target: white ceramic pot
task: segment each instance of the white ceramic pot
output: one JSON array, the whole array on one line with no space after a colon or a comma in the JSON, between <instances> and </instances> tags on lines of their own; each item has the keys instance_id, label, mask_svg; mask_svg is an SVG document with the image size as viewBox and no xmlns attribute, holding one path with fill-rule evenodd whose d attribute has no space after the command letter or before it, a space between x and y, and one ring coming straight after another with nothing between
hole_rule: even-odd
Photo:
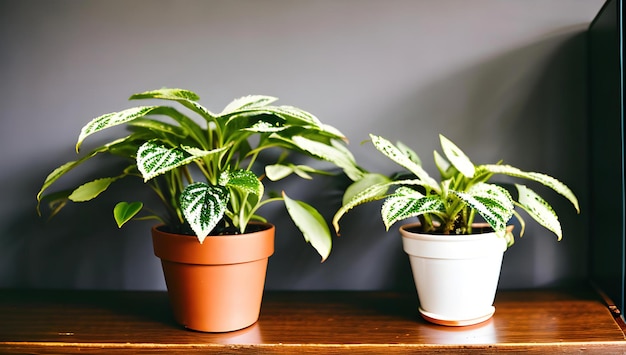
<instances>
[{"instance_id":1,"label":"white ceramic pot","mask_svg":"<svg viewBox=\"0 0 626 355\"><path fill-rule=\"evenodd\" d=\"M475 324L488 320L496 310L493 304L498 283L503 255L507 247L505 239L496 236L494 232L471 235L433 235L410 232L411 228L416 228L420 224L410 224L400 227L404 250L409 256L420 304L419 310L424 319L437 324L453 326L462 326Z\"/></svg>"}]
</instances>

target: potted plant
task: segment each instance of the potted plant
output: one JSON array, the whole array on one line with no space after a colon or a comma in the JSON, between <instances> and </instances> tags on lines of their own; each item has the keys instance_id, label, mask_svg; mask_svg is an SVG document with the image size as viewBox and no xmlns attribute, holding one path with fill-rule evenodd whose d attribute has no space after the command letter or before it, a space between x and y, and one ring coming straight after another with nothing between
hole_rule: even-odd
<instances>
[{"instance_id":1,"label":"potted plant","mask_svg":"<svg viewBox=\"0 0 626 355\"><path fill-rule=\"evenodd\" d=\"M82 128L76 144L77 153L87 137L111 127L125 124L130 134L95 148L79 159L60 166L47 176L37 196L39 212L41 202L49 203L52 217L63 208L68 201L81 202L94 199L114 183L126 179L142 179L162 203L162 209L145 207L141 201L123 201L114 206L114 217L119 227L132 219L156 219L159 223L152 231L155 254L161 258L168 291L176 319L187 328L212 332L231 331L249 326L258 319L268 258L274 251L274 227L257 214L259 207L275 201L283 201L289 214L302 233L324 260L329 255L332 245L329 227L319 212L306 203L289 198L287 194L266 197L263 178L275 181L294 173L309 180L312 173L328 173L305 165L296 165L287 159L290 153L327 161L341 168L351 179L359 179L362 173L354 164L354 160L342 141L346 139L337 129L322 123L313 115L296 107L271 105L278 99L269 96L253 95L234 100L219 113L213 113L198 103L199 95L187 90L166 88L132 95L131 100L147 99L165 100L175 104L170 106L156 105L139 106L103 115L92 120ZM120 158L127 163L119 172L102 171L103 176L72 189L44 195L53 183L78 166L100 155ZM269 152L277 161L264 167L260 156Z\"/></svg>"},{"instance_id":2,"label":"potted plant","mask_svg":"<svg viewBox=\"0 0 626 355\"><path fill-rule=\"evenodd\" d=\"M562 231L556 213L546 201L526 185L518 184L510 191L502 186L489 182L494 174L501 174L532 181L545 185L568 199L579 212L578 200L567 186L553 177L538 172L526 172L500 162L496 164L475 165L455 144L441 134L440 139L443 155L434 151L434 161L440 173L440 181L435 180L422 168L420 159L414 151L400 142L395 145L380 136L370 135L375 148L407 171L390 178L377 173L366 173L346 190L342 205L333 218L334 228L339 235L339 221L344 214L357 205L372 201L383 200L381 215L387 230L396 222L417 216L419 223L400 226L404 250L409 256L420 303L420 312L426 320L443 325L471 325L490 319L495 310L493 306L504 251L513 243L512 227L506 224L515 215L521 226L520 236L524 234L525 223L523 217L514 208L518 207L561 239Z\"/></svg>"}]
</instances>

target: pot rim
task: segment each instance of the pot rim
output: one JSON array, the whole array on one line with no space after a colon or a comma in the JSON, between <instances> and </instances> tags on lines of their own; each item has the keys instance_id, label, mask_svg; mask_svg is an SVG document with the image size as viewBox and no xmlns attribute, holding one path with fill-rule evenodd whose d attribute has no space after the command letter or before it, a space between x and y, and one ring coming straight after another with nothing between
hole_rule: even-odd
<instances>
[{"instance_id":1,"label":"pot rim","mask_svg":"<svg viewBox=\"0 0 626 355\"><path fill-rule=\"evenodd\" d=\"M220 238L224 237L229 238L244 237L251 234L256 233L262 232L275 227L272 223L266 222L261 222L253 221L247 224L258 225L263 226L263 228L252 232L241 233L235 234L211 235L207 235L206 239L207 238ZM179 233L174 233L166 231L161 228L168 225L161 223L151 227L151 230L174 237L189 237L197 239L196 235L185 234Z\"/></svg>"},{"instance_id":2,"label":"pot rim","mask_svg":"<svg viewBox=\"0 0 626 355\"><path fill-rule=\"evenodd\" d=\"M194 235L174 234L159 230L157 225L152 227L153 250L156 256L164 260L183 263L211 265L222 264L232 264L259 260L271 256L274 251L274 243L275 225L268 223L264 223L268 228L255 232L233 235L212 236L205 238L202 245Z\"/></svg>"},{"instance_id":3,"label":"pot rim","mask_svg":"<svg viewBox=\"0 0 626 355\"><path fill-rule=\"evenodd\" d=\"M414 232L408 230L408 229L421 226L421 223L418 222L412 223L405 224L399 227L399 230L402 236L406 238L426 240L437 241L456 241L460 242L467 241L474 241L486 239L490 239L495 237L499 238L494 231L459 235L449 234L451 235ZM473 223L472 226L478 228L489 227L488 223L481 222L479 223ZM515 227L512 225L508 225L506 230L510 231Z\"/></svg>"},{"instance_id":4,"label":"pot rim","mask_svg":"<svg viewBox=\"0 0 626 355\"><path fill-rule=\"evenodd\" d=\"M423 234L406 231L406 228L414 227L418 224L413 223L400 227L403 249L409 256L413 257L429 259L454 260L459 260L478 259L497 255L501 255L506 251L507 247L506 239L498 236L493 232L477 234L463 235L457 235Z\"/></svg>"}]
</instances>

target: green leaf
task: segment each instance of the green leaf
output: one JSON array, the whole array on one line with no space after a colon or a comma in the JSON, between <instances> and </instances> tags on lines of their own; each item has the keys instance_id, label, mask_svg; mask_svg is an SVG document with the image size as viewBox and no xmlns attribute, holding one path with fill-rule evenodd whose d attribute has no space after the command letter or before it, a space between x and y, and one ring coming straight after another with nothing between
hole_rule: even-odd
<instances>
[{"instance_id":1,"label":"green leaf","mask_svg":"<svg viewBox=\"0 0 626 355\"><path fill-rule=\"evenodd\" d=\"M134 202L130 203L126 202L119 202L114 208L114 217L119 228L121 228L124 224L130 220L139 212L140 212L143 207L143 203L139 202Z\"/></svg>"},{"instance_id":2,"label":"green leaf","mask_svg":"<svg viewBox=\"0 0 626 355\"><path fill-rule=\"evenodd\" d=\"M329 173L327 171L315 169L311 167L305 165L283 164L275 164L266 166L265 171L267 177L272 181L277 181L286 177L293 173L304 179L309 180L313 178L309 173L324 174L328 175Z\"/></svg>"},{"instance_id":3,"label":"green leaf","mask_svg":"<svg viewBox=\"0 0 626 355\"><path fill-rule=\"evenodd\" d=\"M337 139L341 139L343 141L347 143L348 141L345 135L335 127L327 124L322 123L315 126L319 128L319 132L326 133L324 134L329 134L335 138Z\"/></svg>"},{"instance_id":4,"label":"green leaf","mask_svg":"<svg viewBox=\"0 0 626 355\"><path fill-rule=\"evenodd\" d=\"M434 160L435 164L438 169L441 176L442 180L447 179L449 179L454 175L456 171L455 169L450 163L447 159L442 156L435 150L433 153L434 155Z\"/></svg>"},{"instance_id":5,"label":"green leaf","mask_svg":"<svg viewBox=\"0 0 626 355\"><path fill-rule=\"evenodd\" d=\"M308 173L329 174L328 172L311 168L311 167L304 165L295 165L294 168L294 173L301 178L309 180L311 180L314 178Z\"/></svg>"},{"instance_id":6,"label":"green leaf","mask_svg":"<svg viewBox=\"0 0 626 355\"><path fill-rule=\"evenodd\" d=\"M268 178L272 181L277 181L284 178L288 176L294 172L294 166L290 164L289 165L279 164L275 164L271 165L267 165L265 168L265 173Z\"/></svg>"},{"instance_id":7,"label":"green leaf","mask_svg":"<svg viewBox=\"0 0 626 355\"><path fill-rule=\"evenodd\" d=\"M183 191L180 198L180 203L183 214L185 218L195 233L201 244L204 240L222 218L226 210L229 197L227 189L221 186L212 186L199 182L187 186Z\"/></svg>"},{"instance_id":8,"label":"green leaf","mask_svg":"<svg viewBox=\"0 0 626 355\"><path fill-rule=\"evenodd\" d=\"M44 197L43 192L57 180L66 173L82 163L84 161L90 158L92 156L87 156L77 161L71 161L64 164L60 166L55 169L47 176L45 180L37 195L38 204L37 208L38 212L40 208L40 203Z\"/></svg>"},{"instance_id":9,"label":"green leaf","mask_svg":"<svg viewBox=\"0 0 626 355\"><path fill-rule=\"evenodd\" d=\"M437 182L432 178L428 174L425 170L402 151L385 138L371 134L370 135L373 143L377 150L378 150L390 159L408 170L417 176L423 183L423 185L437 192L440 192Z\"/></svg>"},{"instance_id":10,"label":"green leaf","mask_svg":"<svg viewBox=\"0 0 626 355\"><path fill-rule=\"evenodd\" d=\"M188 153L195 159L196 159L218 154L228 150L233 144L233 142L230 142L222 147L207 151L202 149L190 146L182 145L181 149Z\"/></svg>"},{"instance_id":11,"label":"green leaf","mask_svg":"<svg viewBox=\"0 0 626 355\"><path fill-rule=\"evenodd\" d=\"M128 109L118 112L109 113L95 118L82 127L76 146L76 151L78 152L82 143L86 137L90 135L111 127L126 123L135 119L142 117L159 108L158 106L141 106Z\"/></svg>"},{"instance_id":12,"label":"green leaf","mask_svg":"<svg viewBox=\"0 0 626 355\"><path fill-rule=\"evenodd\" d=\"M357 164L355 158L351 152L343 142L336 139L331 139L330 142L334 149L335 149L345 156L346 162L348 162L345 166L339 165L338 166L343 169L344 173L353 181L356 181L362 178L365 173Z\"/></svg>"},{"instance_id":13,"label":"green leaf","mask_svg":"<svg viewBox=\"0 0 626 355\"><path fill-rule=\"evenodd\" d=\"M88 201L96 197L101 193L107 189L110 185L112 183L118 179L117 177L113 178L101 178L84 184L75 189L72 193L68 198L74 202L83 202Z\"/></svg>"},{"instance_id":14,"label":"green leaf","mask_svg":"<svg viewBox=\"0 0 626 355\"><path fill-rule=\"evenodd\" d=\"M440 140L443 152L446 157L451 164L460 172L467 178L472 178L475 173L475 166L463 151L451 141L442 135L440 133Z\"/></svg>"},{"instance_id":15,"label":"green leaf","mask_svg":"<svg viewBox=\"0 0 626 355\"><path fill-rule=\"evenodd\" d=\"M57 214L59 213L62 208L66 205L69 200L68 197L71 193L71 190L65 190L61 191L57 191L53 193L46 195L42 197L41 201L38 202L37 211L39 215L41 215L40 206L40 202L46 202L46 203L50 209L50 214L49 219L53 218Z\"/></svg>"},{"instance_id":16,"label":"green leaf","mask_svg":"<svg viewBox=\"0 0 626 355\"><path fill-rule=\"evenodd\" d=\"M64 175L73 169L97 155L97 154L105 152L113 148L118 145L122 145L133 136L130 136L115 140L109 143L99 147L93 150L80 159L75 161L71 161L64 164L53 170L46 178L37 195L37 212L40 213L40 203L43 197L43 193L55 182Z\"/></svg>"},{"instance_id":17,"label":"green leaf","mask_svg":"<svg viewBox=\"0 0 626 355\"><path fill-rule=\"evenodd\" d=\"M439 214L445 213L445 204L438 195L426 196L412 189L404 187L399 187L394 194L386 198L381 209L381 215L387 231L389 230L392 225L398 221L421 215L428 213Z\"/></svg>"},{"instance_id":18,"label":"green leaf","mask_svg":"<svg viewBox=\"0 0 626 355\"><path fill-rule=\"evenodd\" d=\"M168 136L172 135L180 138L184 138L188 136L188 132L187 132L181 127L170 124L156 120L150 119L144 119L140 118L132 121L128 123L128 126L145 128L153 132L161 132ZM154 135L151 136L154 137Z\"/></svg>"},{"instance_id":19,"label":"green leaf","mask_svg":"<svg viewBox=\"0 0 626 355\"><path fill-rule=\"evenodd\" d=\"M531 189L523 185L515 184L519 194L518 201L521 207L534 219L541 225L556 234L559 241L562 239L562 232L561 225L555 212L551 206L542 198Z\"/></svg>"},{"instance_id":20,"label":"green leaf","mask_svg":"<svg viewBox=\"0 0 626 355\"><path fill-rule=\"evenodd\" d=\"M303 235L306 241L310 243L316 250L322 258L322 262L326 260L330 253L332 246L332 238L327 224L321 214L311 206L301 201L292 200L283 192L283 198L288 212L292 219Z\"/></svg>"},{"instance_id":21,"label":"green leaf","mask_svg":"<svg viewBox=\"0 0 626 355\"><path fill-rule=\"evenodd\" d=\"M545 174L534 172L526 172L509 165L490 165L483 165L482 167L488 171L495 174L501 174L526 179L538 182L552 189L566 198L573 204L573 205L579 214L580 212L578 201L576 197L569 187L557 179Z\"/></svg>"}]
</instances>

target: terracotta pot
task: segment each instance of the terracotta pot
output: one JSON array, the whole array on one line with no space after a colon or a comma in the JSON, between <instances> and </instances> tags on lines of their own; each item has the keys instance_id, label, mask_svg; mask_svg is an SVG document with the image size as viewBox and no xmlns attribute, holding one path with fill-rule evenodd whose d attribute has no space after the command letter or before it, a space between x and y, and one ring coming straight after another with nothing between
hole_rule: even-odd
<instances>
[{"instance_id":1,"label":"terracotta pot","mask_svg":"<svg viewBox=\"0 0 626 355\"><path fill-rule=\"evenodd\" d=\"M240 235L208 236L201 245L195 236L172 234L161 231L158 226L152 229L154 252L161 260L169 297L175 318L180 324L190 329L207 332L224 332L237 330L250 326L258 320L265 281L268 258L274 251L274 226L270 224L261 224L264 230Z\"/></svg>"},{"instance_id":2,"label":"terracotta pot","mask_svg":"<svg viewBox=\"0 0 626 355\"><path fill-rule=\"evenodd\" d=\"M411 228L419 227L419 224L411 224L400 227L404 250L409 256L420 305L419 311L424 319L437 324L452 326L462 326L475 324L488 320L495 312L494 301L504 252L507 247L506 239L496 236L494 232L469 235L435 235L409 232Z\"/></svg>"}]
</instances>

